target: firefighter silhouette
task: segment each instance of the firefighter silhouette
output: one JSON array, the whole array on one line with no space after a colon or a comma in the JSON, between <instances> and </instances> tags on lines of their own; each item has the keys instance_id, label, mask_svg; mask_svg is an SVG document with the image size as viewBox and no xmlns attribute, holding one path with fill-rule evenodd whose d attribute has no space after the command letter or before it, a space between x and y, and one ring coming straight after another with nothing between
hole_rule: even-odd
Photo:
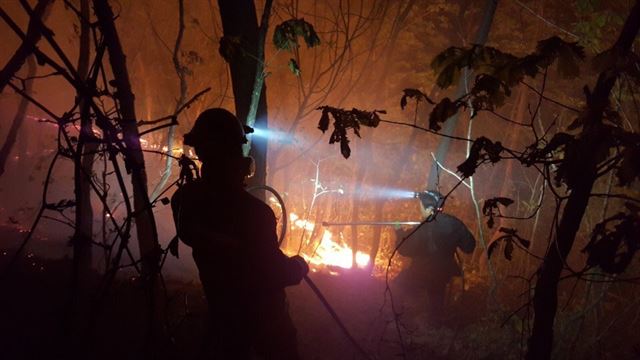
<instances>
[{"instance_id":1,"label":"firefighter silhouette","mask_svg":"<svg viewBox=\"0 0 640 360\"><path fill-rule=\"evenodd\" d=\"M427 315L432 323L440 323L444 314L445 293L447 285L453 277L462 275L461 268L456 259L456 252L458 248L463 252L468 254L474 251L476 243L474 237L462 221L452 215L444 213L435 213L441 210L442 194L432 191L426 191L418 194L423 220L432 217L432 221L423 224L412 234L413 228L396 229L397 242L409 236L398 250L401 255L411 258L411 265L400 273L396 281L404 290L412 292L426 292L427 308Z\"/></svg>"},{"instance_id":2,"label":"firefighter silhouette","mask_svg":"<svg viewBox=\"0 0 640 360\"><path fill-rule=\"evenodd\" d=\"M296 330L289 315L284 287L298 284L308 271L307 263L300 256L288 257L278 247L275 216L270 207L244 190L244 180L250 173L251 159L243 156L242 147L247 141L243 127L234 115L224 109L214 108L200 114L190 132L184 136L184 144L192 146L202 164L200 177L181 186L172 197L172 209L179 237L192 251L209 308L211 337L207 352L213 353L215 359L251 359L255 356L266 359L298 359Z\"/></svg>"}]
</instances>

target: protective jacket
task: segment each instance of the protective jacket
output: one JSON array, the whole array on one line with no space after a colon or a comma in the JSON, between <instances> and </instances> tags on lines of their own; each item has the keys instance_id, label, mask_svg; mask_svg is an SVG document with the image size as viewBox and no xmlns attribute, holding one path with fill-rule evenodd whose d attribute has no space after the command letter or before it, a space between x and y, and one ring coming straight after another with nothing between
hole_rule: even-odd
<instances>
[{"instance_id":1,"label":"protective jacket","mask_svg":"<svg viewBox=\"0 0 640 360\"><path fill-rule=\"evenodd\" d=\"M437 279L446 282L453 276L460 275L461 270L454 256L457 247L465 253L472 253L476 245L474 237L462 221L451 215L442 213L437 215L434 221L421 225L402 245L398 250L399 254L412 258L412 263L408 271L433 279ZM413 230L398 230L397 236L399 242Z\"/></svg>"},{"instance_id":2,"label":"protective jacket","mask_svg":"<svg viewBox=\"0 0 640 360\"><path fill-rule=\"evenodd\" d=\"M172 197L172 208L179 238L191 248L209 306L214 331L228 347L228 342L244 338L257 347L275 347L274 342L283 341L282 347L295 347L295 331L288 314L284 287L299 283L304 275L304 271L298 262L286 256L278 247L276 231L276 221L273 211L264 203L247 192L240 186L229 187L201 179L183 185Z\"/></svg>"}]
</instances>

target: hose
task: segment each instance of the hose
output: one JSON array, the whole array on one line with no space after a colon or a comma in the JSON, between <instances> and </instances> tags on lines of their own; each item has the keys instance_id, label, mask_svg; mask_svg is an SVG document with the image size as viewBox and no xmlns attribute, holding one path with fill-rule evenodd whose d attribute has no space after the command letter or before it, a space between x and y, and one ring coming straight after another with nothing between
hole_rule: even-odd
<instances>
[{"instance_id":1,"label":"hose","mask_svg":"<svg viewBox=\"0 0 640 360\"><path fill-rule=\"evenodd\" d=\"M273 188L267 185L258 185L252 186L247 188L246 191L250 192L258 190L264 190L268 191L273 194L279 203L282 210L282 225L279 236L278 241L279 246L281 246L286 234L287 229L288 225L288 220L287 213L284 201L280 194Z\"/></svg>"},{"instance_id":2,"label":"hose","mask_svg":"<svg viewBox=\"0 0 640 360\"><path fill-rule=\"evenodd\" d=\"M318 298L323 305L352 344L364 358L369 360L373 358L368 354L351 334L320 290L310 278L307 274L303 278L307 284ZM275 196L279 203L282 209L282 215L283 221L279 241L280 246L285 236L288 223L287 215L285 205L283 199L275 189L267 185L258 185L256 186L248 187L246 190L250 192L257 190L267 190Z\"/></svg>"}]
</instances>

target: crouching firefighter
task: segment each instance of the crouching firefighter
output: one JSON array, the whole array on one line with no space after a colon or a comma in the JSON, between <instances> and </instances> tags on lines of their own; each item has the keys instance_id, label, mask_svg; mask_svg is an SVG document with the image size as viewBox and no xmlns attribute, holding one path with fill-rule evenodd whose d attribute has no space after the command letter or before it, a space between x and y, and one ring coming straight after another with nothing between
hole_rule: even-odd
<instances>
[{"instance_id":1,"label":"crouching firefighter","mask_svg":"<svg viewBox=\"0 0 640 360\"><path fill-rule=\"evenodd\" d=\"M433 191L427 191L416 194L420 201L421 214L426 223L422 224L414 233L413 229L396 229L397 242L409 236L402 244L398 250L401 255L411 258L411 265L400 273L397 279L397 283L406 290L412 292L426 292L427 308L427 315L431 322L437 324L443 320L446 287L452 278L462 274L461 267L456 258L456 252L459 247L462 252L469 254L474 251L476 244L474 237L461 220L449 214L440 213L442 205L443 197L440 193Z\"/></svg>"},{"instance_id":2,"label":"crouching firefighter","mask_svg":"<svg viewBox=\"0 0 640 360\"><path fill-rule=\"evenodd\" d=\"M172 209L178 235L185 244L190 246L209 307L211 336L207 351L217 359L251 359L255 356L265 359L298 359L296 331L288 312L284 287L298 284L308 271L307 263L299 256L287 257L278 247L275 216L270 207L244 190L244 180L250 173L251 159L243 156L242 147L247 141L243 127L234 115L224 109L214 108L200 114L190 132L184 136L184 144L192 146L202 163L202 176L181 186L172 197Z\"/></svg>"}]
</instances>

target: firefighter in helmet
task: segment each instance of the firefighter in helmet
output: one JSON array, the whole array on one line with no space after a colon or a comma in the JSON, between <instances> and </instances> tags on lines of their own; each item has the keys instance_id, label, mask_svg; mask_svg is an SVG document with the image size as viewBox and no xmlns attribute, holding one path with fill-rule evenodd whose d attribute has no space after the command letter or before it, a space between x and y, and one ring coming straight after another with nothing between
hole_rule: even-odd
<instances>
[{"instance_id":1,"label":"firefighter in helmet","mask_svg":"<svg viewBox=\"0 0 640 360\"><path fill-rule=\"evenodd\" d=\"M427 302L427 315L434 324L442 320L446 288L451 279L462 274L460 266L456 260L456 252L458 248L463 252L469 254L474 251L476 244L474 237L462 221L452 215L440 213L442 205L443 197L438 191L426 191L415 194L420 201L420 207L423 220L429 220L412 233L413 229L396 228L396 236L398 242L406 238L398 250L401 255L411 258L411 264L398 275L397 282L403 288L410 291L426 292Z\"/></svg>"},{"instance_id":2,"label":"firefighter in helmet","mask_svg":"<svg viewBox=\"0 0 640 360\"><path fill-rule=\"evenodd\" d=\"M244 190L244 181L251 171L251 159L243 156L242 147L247 141L243 127L234 115L225 109L215 108L201 112L191 131L184 136L184 144L192 146L202 164L201 177L181 186L172 197L172 208L177 231L181 240L191 248L209 308L212 343L208 346L217 359L250 359L256 356L266 359L298 359L296 331L289 314L284 287L298 284L309 270L305 260L298 256L288 257L279 249L276 232L276 219L270 207Z\"/></svg>"}]
</instances>

